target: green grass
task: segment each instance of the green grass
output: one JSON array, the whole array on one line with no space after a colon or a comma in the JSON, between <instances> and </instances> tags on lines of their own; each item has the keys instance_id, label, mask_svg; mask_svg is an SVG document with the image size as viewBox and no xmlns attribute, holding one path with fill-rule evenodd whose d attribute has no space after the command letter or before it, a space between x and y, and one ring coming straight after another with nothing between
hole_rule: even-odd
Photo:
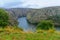
<instances>
[{"instance_id":1,"label":"green grass","mask_svg":"<svg viewBox=\"0 0 60 40\"><path fill-rule=\"evenodd\" d=\"M60 40L60 34L54 33L46 33L48 32L42 33L22 33L24 34L18 33L11 33L3 32L1 33L0 34L0 40Z\"/></svg>"},{"instance_id":2,"label":"green grass","mask_svg":"<svg viewBox=\"0 0 60 40\"><path fill-rule=\"evenodd\" d=\"M18 29L15 30L15 29L13 30L14 32L12 32L8 30L5 30L5 29L8 29L6 28L4 29L4 30L1 28L1 30L0 30L0 40L60 40L60 32L56 32L56 31L49 30L49 31L39 31L34 33L33 32L23 32L23 31L20 31L20 30L18 31ZM3 31L2 30L3 30ZM17 32L16 32L17 31Z\"/></svg>"}]
</instances>

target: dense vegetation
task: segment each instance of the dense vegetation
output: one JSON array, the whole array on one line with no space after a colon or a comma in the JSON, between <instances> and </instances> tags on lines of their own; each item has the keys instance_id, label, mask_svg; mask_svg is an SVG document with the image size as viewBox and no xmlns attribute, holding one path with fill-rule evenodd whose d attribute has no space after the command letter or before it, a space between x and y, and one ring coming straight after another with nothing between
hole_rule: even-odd
<instances>
[{"instance_id":1,"label":"dense vegetation","mask_svg":"<svg viewBox=\"0 0 60 40\"><path fill-rule=\"evenodd\" d=\"M53 21L49 20L43 20L39 22L37 26L37 29L41 29L46 30L53 29L54 27Z\"/></svg>"},{"instance_id":2,"label":"dense vegetation","mask_svg":"<svg viewBox=\"0 0 60 40\"><path fill-rule=\"evenodd\" d=\"M0 28L2 26L3 27L8 25L8 21L9 17L7 12L5 10L1 9L0 10Z\"/></svg>"}]
</instances>

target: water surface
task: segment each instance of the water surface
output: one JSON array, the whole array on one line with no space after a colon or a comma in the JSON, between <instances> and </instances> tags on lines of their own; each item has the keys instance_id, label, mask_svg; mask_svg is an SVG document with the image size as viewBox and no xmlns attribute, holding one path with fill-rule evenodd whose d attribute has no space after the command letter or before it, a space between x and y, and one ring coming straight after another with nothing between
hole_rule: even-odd
<instances>
[{"instance_id":1,"label":"water surface","mask_svg":"<svg viewBox=\"0 0 60 40\"><path fill-rule=\"evenodd\" d=\"M27 17L22 17L18 19L19 24L17 25L25 31L34 31L32 32L36 31L36 26L32 24L29 24L26 18ZM56 31L60 31L60 27L55 27Z\"/></svg>"},{"instance_id":2,"label":"water surface","mask_svg":"<svg viewBox=\"0 0 60 40\"><path fill-rule=\"evenodd\" d=\"M22 17L18 19L19 25L17 25L25 31L35 31L36 29L35 25L29 24L26 18L27 17Z\"/></svg>"}]
</instances>

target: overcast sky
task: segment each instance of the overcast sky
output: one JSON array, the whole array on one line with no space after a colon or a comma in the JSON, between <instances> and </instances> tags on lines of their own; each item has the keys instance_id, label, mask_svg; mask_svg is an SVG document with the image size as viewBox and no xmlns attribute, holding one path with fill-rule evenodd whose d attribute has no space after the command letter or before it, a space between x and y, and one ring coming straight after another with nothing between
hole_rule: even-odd
<instances>
[{"instance_id":1,"label":"overcast sky","mask_svg":"<svg viewBox=\"0 0 60 40\"><path fill-rule=\"evenodd\" d=\"M17 7L24 8L38 8L51 6L60 6L60 0L0 0L0 7L9 8L13 8Z\"/></svg>"}]
</instances>

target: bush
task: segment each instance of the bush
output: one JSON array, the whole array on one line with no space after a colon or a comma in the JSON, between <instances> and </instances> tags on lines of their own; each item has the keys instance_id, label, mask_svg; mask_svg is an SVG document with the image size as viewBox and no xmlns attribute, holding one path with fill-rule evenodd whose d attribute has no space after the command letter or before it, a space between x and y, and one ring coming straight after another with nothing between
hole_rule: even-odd
<instances>
[{"instance_id":1,"label":"bush","mask_svg":"<svg viewBox=\"0 0 60 40\"><path fill-rule=\"evenodd\" d=\"M8 21L9 17L7 12L5 10L1 9L0 10L0 27L4 27L8 25Z\"/></svg>"},{"instance_id":2,"label":"bush","mask_svg":"<svg viewBox=\"0 0 60 40\"><path fill-rule=\"evenodd\" d=\"M53 29L54 27L53 21L49 20L45 20L41 21L37 26L37 29L41 29L46 30Z\"/></svg>"}]
</instances>

